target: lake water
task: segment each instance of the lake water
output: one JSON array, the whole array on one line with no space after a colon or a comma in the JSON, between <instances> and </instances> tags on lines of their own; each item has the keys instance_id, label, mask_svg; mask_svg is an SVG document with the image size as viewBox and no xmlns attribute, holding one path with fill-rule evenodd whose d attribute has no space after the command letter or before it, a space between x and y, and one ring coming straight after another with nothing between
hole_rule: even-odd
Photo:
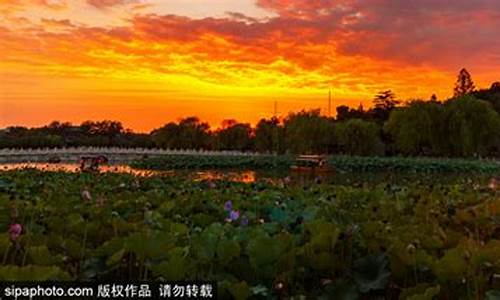
<instances>
[{"instance_id":1,"label":"lake water","mask_svg":"<svg viewBox=\"0 0 500 300\"><path fill-rule=\"evenodd\" d=\"M456 183L463 184L484 183L488 181L490 177L485 175L467 174L404 174L389 172L365 173L332 173L319 175L309 174L294 174L287 171L265 171L243 170L186 170L164 171L146 170L134 169L127 165L120 164L112 165L101 165L99 168L100 172L106 172L130 174L136 176L182 176L197 181L227 180L237 182L250 183L261 180L275 182L293 182L305 184L309 184L314 182L321 183L357 185L387 183L394 183L406 185L410 184L419 183L429 185L436 183ZM80 165L75 163L58 163L54 164L46 163L11 163L9 164L0 164L0 172L4 171L28 169L35 169L50 172L80 172Z\"/></svg>"},{"instance_id":2,"label":"lake water","mask_svg":"<svg viewBox=\"0 0 500 300\"><path fill-rule=\"evenodd\" d=\"M98 170L101 172L121 173L130 174L136 176L170 176L177 175L188 176L197 181L208 180L228 180L247 183L255 182L258 178L257 172L249 170L243 171L219 171L215 170L197 171L161 171L134 169L127 165L117 164L119 165L101 165ZM7 171L29 169L35 169L48 172L70 172L72 173L81 172L79 164L73 163L56 163L52 164L48 163L10 163L8 164L0 164L0 171Z\"/></svg>"}]
</instances>

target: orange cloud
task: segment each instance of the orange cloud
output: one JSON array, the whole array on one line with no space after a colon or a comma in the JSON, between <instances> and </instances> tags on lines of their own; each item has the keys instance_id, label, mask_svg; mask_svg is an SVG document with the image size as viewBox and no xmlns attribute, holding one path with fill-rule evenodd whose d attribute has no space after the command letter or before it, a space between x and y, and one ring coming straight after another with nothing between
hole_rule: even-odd
<instances>
[{"instance_id":1,"label":"orange cloud","mask_svg":"<svg viewBox=\"0 0 500 300\"><path fill-rule=\"evenodd\" d=\"M140 0L86 0L88 4L100 9L103 9L115 6L123 5L128 4L132 4L137 3L135 4L140 4Z\"/></svg>"},{"instance_id":2,"label":"orange cloud","mask_svg":"<svg viewBox=\"0 0 500 300\"><path fill-rule=\"evenodd\" d=\"M393 89L401 98L428 97L435 92L442 98L450 95L456 71L463 66L469 67L479 86L489 86L499 68L500 41L496 38L496 28L500 26L500 4L486 0L476 1L473 6L467 1L459 0L453 5L445 5L445 0L397 3L386 0L366 1L300 0L258 0L257 4L276 13L275 17L259 20L240 13L228 13L223 17L212 17L200 19L165 14L141 14L132 8L123 26L101 26L83 25L67 16L58 14L33 20L20 27L13 20L0 25L0 76L2 81L0 105L11 105L16 101L30 107L30 99L51 101L51 107L60 107L66 98L76 108L88 99L89 107L99 107L120 119L133 120L131 111L164 108L169 111L169 119L186 114L198 114L215 124L226 118L234 117L253 122L271 112L274 99L279 99L282 112L303 108L324 107L327 89L332 89L337 104L357 105L362 101L367 105L375 93L383 89ZM80 0L95 7L104 8L132 3L128 0ZM54 5L66 2L7 0L12 5ZM149 125L135 124L135 128L148 129L161 125L159 115ZM118 98L137 103L109 106ZM105 8L102 13L119 18ZM30 83L29 90L18 88L24 84ZM22 10L15 16L23 18ZM189 109L200 110L189 113Z\"/></svg>"}]
</instances>

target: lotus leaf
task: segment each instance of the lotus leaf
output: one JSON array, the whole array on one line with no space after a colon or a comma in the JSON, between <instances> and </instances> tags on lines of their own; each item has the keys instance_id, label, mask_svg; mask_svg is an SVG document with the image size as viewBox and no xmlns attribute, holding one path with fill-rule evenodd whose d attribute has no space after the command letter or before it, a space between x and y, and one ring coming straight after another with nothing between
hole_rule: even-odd
<instances>
[{"instance_id":1,"label":"lotus leaf","mask_svg":"<svg viewBox=\"0 0 500 300\"><path fill-rule=\"evenodd\" d=\"M243 282L235 283L231 284L228 288L229 291L234 298L236 300L245 300L249 298L252 294L252 293L249 287L246 282L242 281Z\"/></svg>"},{"instance_id":2,"label":"lotus leaf","mask_svg":"<svg viewBox=\"0 0 500 300\"><path fill-rule=\"evenodd\" d=\"M435 273L440 280L443 280L459 282L466 276L467 268L467 263L465 260L465 254L463 250L459 248L455 248L446 251L444 256L435 263L433 267Z\"/></svg>"},{"instance_id":3,"label":"lotus leaf","mask_svg":"<svg viewBox=\"0 0 500 300\"><path fill-rule=\"evenodd\" d=\"M500 290L490 290L486 292L486 295L485 300L500 300Z\"/></svg>"},{"instance_id":4,"label":"lotus leaf","mask_svg":"<svg viewBox=\"0 0 500 300\"><path fill-rule=\"evenodd\" d=\"M25 282L29 281L68 280L70 279L70 276L59 268L54 266L38 266L30 265L25 267L11 266L0 266L0 280L5 281L18 281Z\"/></svg>"},{"instance_id":5,"label":"lotus leaf","mask_svg":"<svg viewBox=\"0 0 500 300\"><path fill-rule=\"evenodd\" d=\"M233 259L239 257L241 250L239 243L235 241L231 240L222 240L218 243L217 248L217 256L222 262L227 263L231 261Z\"/></svg>"},{"instance_id":6,"label":"lotus leaf","mask_svg":"<svg viewBox=\"0 0 500 300\"><path fill-rule=\"evenodd\" d=\"M321 300L335 299L338 300L354 300L359 299L359 294L355 286L352 284L343 280L339 280L334 284L328 285L323 294L318 298Z\"/></svg>"},{"instance_id":7,"label":"lotus leaf","mask_svg":"<svg viewBox=\"0 0 500 300\"><path fill-rule=\"evenodd\" d=\"M387 268L388 263L386 255L381 254L377 255L371 255L357 260L354 264L353 273L353 277L362 293L366 293L372 290L380 290L385 288L389 281L390 272Z\"/></svg>"},{"instance_id":8,"label":"lotus leaf","mask_svg":"<svg viewBox=\"0 0 500 300\"><path fill-rule=\"evenodd\" d=\"M30 247L29 247L27 251L33 263L37 265L46 266L57 265L61 263L62 263L62 259L61 255L52 255L47 247L48 246L43 245L42 246Z\"/></svg>"},{"instance_id":9,"label":"lotus leaf","mask_svg":"<svg viewBox=\"0 0 500 300\"><path fill-rule=\"evenodd\" d=\"M186 255L186 249L180 247L176 247L169 251L167 260L164 261L156 265L153 265L151 268L155 273L161 276L166 280L172 280L170 281L181 280L186 280L188 275L190 275L190 271L192 270L193 266L191 259Z\"/></svg>"}]
</instances>

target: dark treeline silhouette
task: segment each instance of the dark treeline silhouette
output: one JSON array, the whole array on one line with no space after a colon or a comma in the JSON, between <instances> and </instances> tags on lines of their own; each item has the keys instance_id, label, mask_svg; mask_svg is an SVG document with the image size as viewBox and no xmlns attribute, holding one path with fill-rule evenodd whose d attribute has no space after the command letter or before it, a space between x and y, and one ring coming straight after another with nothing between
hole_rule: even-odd
<instances>
[{"instance_id":1,"label":"dark treeline silhouette","mask_svg":"<svg viewBox=\"0 0 500 300\"><path fill-rule=\"evenodd\" d=\"M155 145L148 134L142 134L134 133L130 130L124 129L121 123L116 121L109 121L108 120L95 122L89 121L84 122L80 125L74 125L70 123L63 123L55 121L46 126L37 128L15 127L9 127L0 131L0 148L33 148L56 147L87 146L93 146L106 147L110 146L129 147L154 147Z\"/></svg>"},{"instance_id":2,"label":"dark treeline silhouette","mask_svg":"<svg viewBox=\"0 0 500 300\"><path fill-rule=\"evenodd\" d=\"M85 122L78 126L67 123L54 122L47 126L38 128L10 127L0 131L0 148L26 148L80 146L162 147L160 148L254 151L266 153L321 153L359 155L400 155L466 157L479 156L500 157L500 82L494 82L489 89L475 90L470 74L463 68L458 75L453 98L440 102L434 94L427 100L411 100L402 104L391 90L382 91L373 98L373 108L366 110L361 105L357 108L342 106L337 107L336 119L321 115L320 110L300 111L279 119L275 117L260 120L253 129L249 124L240 123L235 120L226 120L218 130L211 130L209 125L195 117L184 118L178 122L171 122L147 134L138 134L124 128L118 121Z\"/></svg>"}]
</instances>

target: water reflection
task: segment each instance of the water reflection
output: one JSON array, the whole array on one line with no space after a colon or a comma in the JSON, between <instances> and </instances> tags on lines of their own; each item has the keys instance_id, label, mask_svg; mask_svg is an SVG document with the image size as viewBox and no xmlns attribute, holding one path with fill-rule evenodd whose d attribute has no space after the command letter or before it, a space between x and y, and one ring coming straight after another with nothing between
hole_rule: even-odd
<instances>
[{"instance_id":1,"label":"water reflection","mask_svg":"<svg viewBox=\"0 0 500 300\"><path fill-rule=\"evenodd\" d=\"M235 182L250 183L257 181L257 173L254 171L230 171L224 172L212 170L210 171L201 171L192 173L191 177L196 181L203 181L222 180L237 181Z\"/></svg>"},{"instance_id":2,"label":"water reflection","mask_svg":"<svg viewBox=\"0 0 500 300\"><path fill-rule=\"evenodd\" d=\"M13 170L34 169L50 172L68 172L72 173L81 172L80 165L75 163L59 163L55 164L45 163L11 163L9 164L0 164L0 170L7 171ZM136 176L142 176L165 175L172 174L173 172L134 169L127 165L102 165L98 167L100 172L123 173L130 174Z\"/></svg>"},{"instance_id":3,"label":"water reflection","mask_svg":"<svg viewBox=\"0 0 500 300\"><path fill-rule=\"evenodd\" d=\"M206 181L225 180L246 183L251 183L256 181L258 176L255 171L219 171L215 170L203 171L166 171L144 170L132 168L127 165L118 164L116 165L111 164L109 165L103 165L99 166L99 172L123 173L141 177L158 176L170 176L174 175L189 178L195 181ZM76 173L81 172L80 165L75 163L12 163L8 164L0 164L0 171L5 171L29 169L35 169L48 172L65 172Z\"/></svg>"},{"instance_id":4,"label":"water reflection","mask_svg":"<svg viewBox=\"0 0 500 300\"><path fill-rule=\"evenodd\" d=\"M453 184L470 185L487 183L491 177L487 175L457 174L403 174L394 172L336 173L321 174L303 173L291 173L287 170L275 171L229 170L207 170L199 171L195 170L161 171L134 169L127 165L118 164L116 165L111 164L109 165L101 165L99 168L100 172L123 173L141 177L158 176L179 176L196 181L214 181L223 180L236 182L249 183L260 181L282 185L300 185L305 186L317 183L323 183L337 185L358 186L384 184L395 184L405 186L417 184L431 186L439 183L444 184ZM36 169L49 172L81 172L79 164L73 163L59 163L55 164L45 163L13 163L11 164L0 164L0 171L4 171L26 169Z\"/></svg>"}]
</instances>

